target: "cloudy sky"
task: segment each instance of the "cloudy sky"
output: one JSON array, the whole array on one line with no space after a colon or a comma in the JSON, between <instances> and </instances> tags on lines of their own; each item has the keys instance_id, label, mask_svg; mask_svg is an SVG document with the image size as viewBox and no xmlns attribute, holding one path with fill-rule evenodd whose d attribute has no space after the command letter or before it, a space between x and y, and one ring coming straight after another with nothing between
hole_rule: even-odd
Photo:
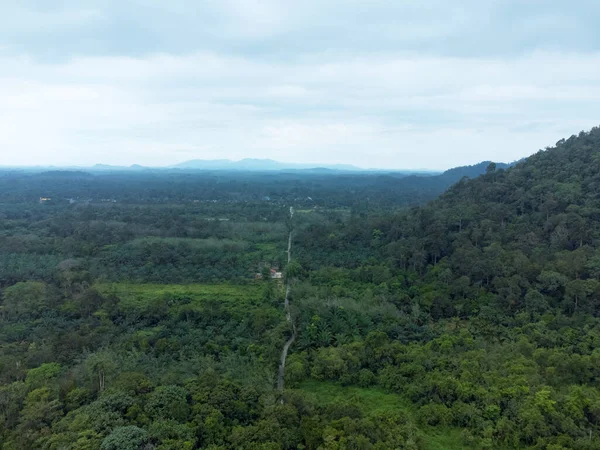
<instances>
[{"instance_id":1,"label":"cloudy sky","mask_svg":"<svg viewBox=\"0 0 600 450\"><path fill-rule=\"evenodd\" d=\"M518 159L580 131L600 124L600 4L595 0L389 0L143 0L0 0L0 165L44 165L139 164L161 166L197 158L270 158L286 162L349 163L364 167L441 169L485 160L508 161Z\"/></svg>"}]
</instances>

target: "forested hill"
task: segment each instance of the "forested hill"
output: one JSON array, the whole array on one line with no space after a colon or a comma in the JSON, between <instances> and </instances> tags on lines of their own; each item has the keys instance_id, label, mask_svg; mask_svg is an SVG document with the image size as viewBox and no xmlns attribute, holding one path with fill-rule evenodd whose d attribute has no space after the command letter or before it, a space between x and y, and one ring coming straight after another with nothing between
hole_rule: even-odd
<instances>
[{"instance_id":1,"label":"forested hill","mask_svg":"<svg viewBox=\"0 0 600 450\"><path fill-rule=\"evenodd\" d=\"M558 142L556 147L538 153L510 169L492 171L476 179L459 182L432 204L414 212L406 220L420 222L416 229L421 245L425 251L424 264L433 264L445 257L456 260L469 251L480 260L486 260L490 246L505 247L514 263L523 256L542 267L551 260L564 258L574 254L591 257L594 249L599 245L600 225L600 130L596 128L590 132ZM468 272L475 282L487 284L496 274L478 265L479 269ZM390 241L400 242L404 236L390 236ZM586 273L580 269L575 275L579 279Z\"/></svg>"},{"instance_id":2,"label":"forested hill","mask_svg":"<svg viewBox=\"0 0 600 450\"><path fill-rule=\"evenodd\" d=\"M600 129L561 141L555 147L538 153L511 169L494 171L476 179L459 182L438 200L428 206L389 223L385 253L400 255L399 264L412 266L419 273L430 272L442 285L449 277L469 284L472 289L481 289L494 294L507 311L526 309L542 312L547 302L554 306L562 306L565 311L572 312L577 308L596 313L598 308L600 261ZM481 308L481 301L468 306L456 294L453 299L441 300L445 314L454 314L459 307L465 314L469 308Z\"/></svg>"},{"instance_id":3,"label":"forested hill","mask_svg":"<svg viewBox=\"0 0 600 450\"><path fill-rule=\"evenodd\" d=\"M410 270L417 276L425 277L426 294L436 306L436 314L447 317L472 314L488 303L491 297L482 297L483 293L493 294L502 312L513 312L528 308L543 311L542 305L562 306L568 313L577 309L595 312L600 306L600 285L597 279L600 272L600 129L595 128L589 132L559 141L555 147L542 151L506 170L491 170L477 179L461 180L438 199L426 206L391 216L374 216L361 223L348 224L333 236L322 231L311 242L311 254L320 253L322 259L312 257L306 264L314 268L321 264L336 264L336 259L346 264L360 265L361 258L382 257L396 269ZM348 257L344 256L345 249L352 254Z\"/></svg>"},{"instance_id":4,"label":"forested hill","mask_svg":"<svg viewBox=\"0 0 600 450\"><path fill-rule=\"evenodd\" d=\"M437 208L446 205L453 206L458 203L476 203L481 201L513 206L512 211L519 216L530 213L535 214L542 210L549 215L565 212L570 205L583 205L592 200L599 190L598 186L600 161L600 129L594 128L588 133L583 132L566 140L562 139L553 148L549 148L519 162L511 170L502 170L500 165L486 175L470 181L456 184L448 194L442 196L432 207Z\"/></svg>"},{"instance_id":5,"label":"forested hill","mask_svg":"<svg viewBox=\"0 0 600 450\"><path fill-rule=\"evenodd\" d=\"M461 426L468 448L595 449L600 445L600 393L600 128L578 134L505 170L491 169L479 178L460 181L438 199L425 206L393 215L356 215L346 222L312 223L296 236L296 254L312 285L321 286L320 298L354 297L361 306L354 306L358 317L368 317L380 332L381 343L364 345L377 359L360 367L373 373L379 386L405 395L420 406L421 421L427 424ZM326 334L340 328L339 315L350 315L351 303L341 303L347 312L342 313L331 306L305 302L299 340L308 349L327 340L344 341L344 336ZM352 366L352 346L342 346L342 350L328 352L329 361L342 360ZM391 302L398 309L383 313ZM301 361L311 361L309 350ZM342 371L336 375L353 378Z\"/></svg>"},{"instance_id":6,"label":"forested hill","mask_svg":"<svg viewBox=\"0 0 600 450\"><path fill-rule=\"evenodd\" d=\"M488 168L490 164L497 169L505 169L511 167L514 163L509 164L503 163L498 163L490 161L484 161L474 165L456 167L451 169L447 170L441 174L441 178L442 177L453 180L453 182L457 181L464 177L475 178L485 173Z\"/></svg>"}]
</instances>

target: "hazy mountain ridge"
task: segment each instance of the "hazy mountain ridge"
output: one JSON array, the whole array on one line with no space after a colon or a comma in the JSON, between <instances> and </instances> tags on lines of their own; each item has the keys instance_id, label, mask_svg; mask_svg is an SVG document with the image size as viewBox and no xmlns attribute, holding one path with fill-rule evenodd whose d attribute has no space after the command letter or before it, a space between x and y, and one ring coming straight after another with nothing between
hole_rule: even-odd
<instances>
[{"instance_id":1,"label":"hazy mountain ridge","mask_svg":"<svg viewBox=\"0 0 600 450\"><path fill-rule=\"evenodd\" d=\"M333 172L346 172L387 173L402 174L408 176L445 176L457 181L464 176L471 178L483 174L491 161L486 161L467 166L459 166L443 171L427 169L385 169L363 168L350 164L335 164L287 163L270 159L247 158L237 161L226 159L206 160L198 159L186 161L170 166L159 167L145 166L138 164L123 166L98 163L92 166L54 166L6 167L6 169L16 169L28 171L77 171L106 172L166 172L195 171L235 171L258 172L297 171L318 172L322 173ZM514 164L496 163L498 169L507 168Z\"/></svg>"},{"instance_id":2,"label":"hazy mountain ridge","mask_svg":"<svg viewBox=\"0 0 600 450\"><path fill-rule=\"evenodd\" d=\"M202 170L251 170L258 171L289 170L324 169L347 171L359 171L366 170L350 164L339 164L327 165L300 163L286 163L270 159L246 158L236 161L227 159L213 160L207 160L197 159L183 162L172 166L172 168Z\"/></svg>"},{"instance_id":3,"label":"hazy mountain ridge","mask_svg":"<svg viewBox=\"0 0 600 450\"><path fill-rule=\"evenodd\" d=\"M473 165L459 166L447 170L441 175L447 177L449 176L458 180L463 177L474 178L485 173L487 168L493 162L488 160ZM516 162L506 163L494 162L496 165L496 170L502 169L506 169L516 164Z\"/></svg>"}]
</instances>

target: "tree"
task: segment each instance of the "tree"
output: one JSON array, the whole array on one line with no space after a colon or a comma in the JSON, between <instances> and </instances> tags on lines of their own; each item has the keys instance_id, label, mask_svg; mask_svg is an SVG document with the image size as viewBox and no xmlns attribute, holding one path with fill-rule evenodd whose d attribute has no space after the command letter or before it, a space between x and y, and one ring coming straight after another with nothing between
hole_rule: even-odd
<instances>
[{"instance_id":1,"label":"tree","mask_svg":"<svg viewBox=\"0 0 600 450\"><path fill-rule=\"evenodd\" d=\"M110 433L102 442L101 446L101 450L141 450L143 445L147 442L147 431L136 426L126 426L117 428Z\"/></svg>"},{"instance_id":2,"label":"tree","mask_svg":"<svg viewBox=\"0 0 600 450\"><path fill-rule=\"evenodd\" d=\"M155 391L150 394L146 407L149 415L153 418L158 419L169 419L181 422L185 422L189 413L189 408L187 400L188 392L182 387L170 385L172 386L159 386Z\"/></svg>"},{"instance_id":3,"label":"tree","mask_svg":"<svg viewBox=\"0 0 600 450\"><path fill-rule=\"evenodd\" d=\"M47 287L45 283L29 281L27 282L20 282L5 289L4 294L4 305L5 311L9 317L14 317L16 318L28 316L37 317L44 311Z\"/></svg>"},{"instance_id":4,"label":"tree","mask_svg":"<svg viewBox=\"0 0 600 450\"><path fill-rule=\"evenodd\" d=\"M62 367L57 363L45 363L38 367L39 368L30 369L27 374L25 382L30 389L40 388L47 385L61 373Z\"/></svg>"},{"instance_id":5,"label":"tree","mask_svg":"<svg viewBox=\"0 0 600 450\"><path fill-rule=\"evenodd\" d=\"M56 395L47 387L31 390L27 395L20 415L19 424L16 428L15 431L25 445L24 448L33 448L33 442L44 434L50 425L60 417L62 406Z\"/></svg>"},{"instance_id":6,"label":"tree","mask_svg":"<svg viewBox=\"0 0 600 450\"><path fill-rule=\"evenodd\" d=\"M288 264L287 265L285 269L285 275L286 279L298 278L302 277L304 271L300 263L296 261L293 261Z\"/></svg>"},{"instance_id":7,"label":"tree","mask_svg":"<svg viewBox=\"0 0 600 450\"><path fill-rule=\"evenodd\" d=\"M107 378L113 375L117 368L113 355L105 351L101 351L96 353L89 355L85 362L85 365L87 369L89 378L91 381L93 386L100 392L105 391Z\"/></svg>"}]
</instances>

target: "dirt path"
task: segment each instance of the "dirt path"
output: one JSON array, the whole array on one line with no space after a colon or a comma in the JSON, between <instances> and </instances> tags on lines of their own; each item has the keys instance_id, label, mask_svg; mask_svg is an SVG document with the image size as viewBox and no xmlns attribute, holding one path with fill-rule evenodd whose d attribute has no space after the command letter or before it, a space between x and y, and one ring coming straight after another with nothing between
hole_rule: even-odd
<instances>
[{"instance_id":1,"label":"dirt path","mask_svg":"<svg viewBox=\"0 0 600 450\"><path fill-rule=\"evenodd\" d=\"M292 335L285 343L281 354L278 375L277 388L281 393L284 388L285 366L287 355L290 347L296 339L297 331L294 323L292 319L289 307L290 283L289 278L286 278L286 288L284 306L287 321L291 324L292 330ZM288 248L287 252L288 256L288 265L291 261L292 239L292 231L290 231L288 241ZM294 212L293 208L290 208L290 220L293 216ZM283 404L283 399L280 400Z\"/></svg>"}]
</instances>

